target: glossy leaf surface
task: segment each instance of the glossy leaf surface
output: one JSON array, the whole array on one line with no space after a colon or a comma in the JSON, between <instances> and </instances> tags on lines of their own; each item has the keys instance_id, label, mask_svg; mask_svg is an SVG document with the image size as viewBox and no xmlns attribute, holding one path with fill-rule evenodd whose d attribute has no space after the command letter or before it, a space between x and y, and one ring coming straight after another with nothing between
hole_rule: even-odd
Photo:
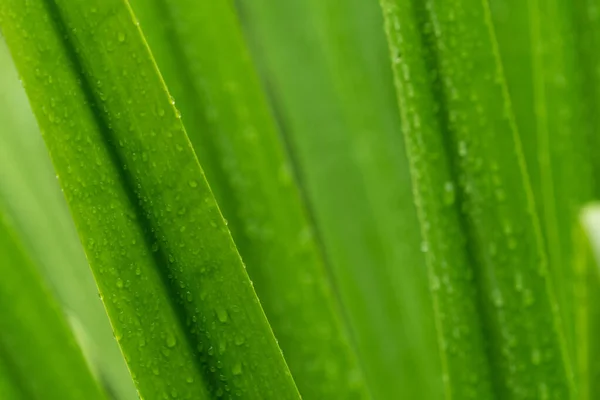
<instances>
[{"instance_id":1,"label":"glossy leaf surface","mask_svg":"<svg viewBox=\"0 0 600 400\"><path fill-rule=\"evenodd\" d=\"M446 396L450 398L568 398L574 391L564 334L542 245L539 226L498 52L487 2L478 0L451 2L441 1L383 0L383 4L399 99L416 182L425 177L416 187L421 196L421 224L432 236L426 247L433 250L430 261L432 288L438 287L439 294L433 293L439 304L454 301L465 305L476 302L478 310L449 319L443 309L437 315L447 375ZM455 259L447 257L447 250L463 246L466 257ZM447 222L448 214L441 211L443 202L453 206L456 220ZM465 335L474 346L473 351L466 351L464 345L452 346L455 341L465 340ZM472 373L472 386L467 385L465 379L468 372ZM433 169L432 164L448 161L444 167ZM456 241L461 231L467 242ZM468 362L471 367L465 371L463 362ZM471 282L476 292L464 282ZM456 307L446 304L455 313Z\"/></svg>"},{"instance_id":2,"label":"glossy leaf surface","mask_svg":"<svg viewBox=\"0 0 600 400\"><path fill-rule=\"evenodd\" d=\"M510 94L513 101L525 155L540 216L551 270L555 285L570 352L570 357L574 360L578 343L575 320L577 289L574 262L576 257L574 232L578 223L578 215L582 206L593 198L594 180L592 173L592 149L593 129L591 114L595 112L585 106L595 104L585 100L593 97L593 90L587 90L583 80L585 64L580 62L577 49L578 39L575 16L576 6L570 1L553 0L549 1L534 1L530 5L517 1L503 2L504 12L495 5L493 15ZM517 41L513 40L515 31L527 33ZM519 17L515 19L509 17L508 13Z\"/></svg>"},{"instance_id":3,"label":"glossy leaf surface","mask_svg":"<svg viewBox=\"0 0 600 400\"><path fill-rule=\"evenodd\" d=\"M76 337L80 341L87 358L106 391L121 399L131 399L136 397L135 389L123 358L116 342L105 311L97 294L97 289L58 183L46 149L24 91L3 40L0 44L0 142L0 207L13 222L15 234L28 256L43 275L50 289L59 302L71 325L75 324L79 327Z\"/></svg>"},{"instance_id":4,"label":"glossy leaf surface","mask_svg":"<svg viewBox=\"0 0 600 400\"><path fill-rule=\"evenodd\" d=\"M335 302L322 257L275 123L250 59L233 6L228 2L168 1L131 1L161 71L181 113L192 143L206 174L238 248L303 398L308 399L333 398L362 398L366 396L363 380L342 325L339 306Z\"/></svg>"},{"instance_id":5,"label":"glossy leaf surface","mask_svg":"<svg viewBox=\"0 0 600 400\"><path fill-rule=\"evenodd\" d=\"M421 251L421 236L413 203L407 162L402 139L380 9L376 1L306 1L240 0L239 5L263 78L295 162L347 316L350 324L369 387L374 398L439 398L441 394L441 375L433 325L431 301L428 297L424 257Z\"/></svg>"},{"instance_id":6,"label":"glossy leaf surface","mask_svg":"<svg viewBox=\"0 0 600 400\"><path fill-rule=\"evenodd\" d=\"M259 398L296 399L298 395L294 384L181 123L131 11L123 1L37 1L9 0L0 4L0 23L41 128L119 343L141 396L147 399L170 397L201 399L226 395Z\"/></svg>"}]
</instances>

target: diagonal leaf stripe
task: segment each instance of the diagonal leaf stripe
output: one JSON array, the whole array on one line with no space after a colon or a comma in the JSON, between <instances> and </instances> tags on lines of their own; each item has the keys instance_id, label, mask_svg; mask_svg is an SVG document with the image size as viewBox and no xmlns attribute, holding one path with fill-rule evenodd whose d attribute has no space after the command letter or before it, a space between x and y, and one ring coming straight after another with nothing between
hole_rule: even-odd
<instances>
[{"instance_id":1,"label":"diagonal leaf stripe","mask_svg":"<svg viewBox=\"0 0 600 400\"><path fill-rule=\"evenodd\" d=\"M322 255L307 216L278 132L247 51L233 5L228 2L199 2L191 0L131 1L160 69L179 108L190 138L237 245L302 396L307 399L332 398L366 398L365 386L354 355L350 350L341 322L339 307L335 304Z\"/></svg>"},{"instance_id":2,"label":"diagonal leaf stripe","mask_svg":"<svg viewBox=\"0 0 600 400\"><path fill-rule=\"evenodd\" d=\"M141 396L146 399L173 397L201 399L224 395L260 399L293 399L299 397L291 377L181 123L128 5L119 0L74 1L58 0L7 0L0 3L0 23L40 125L117 338Z\"/></svg>"},{"instance_id":3,"label":"diagonal leaf stripe","mask_svg":"<svg viewBox=\"0 0 600 400\"><path fill-rule=\"evenodd\" d=\"M573 385L563 329L542 245L539 225L492 28L487 1L479 0L444 1L382 0L400 106L402 113L423 232L430 252L429 265L445 369L447 398L500 398L505 399L548 398L563 399L573 395ZM443 213L443 202L452 207L447 213ZM461 305L470 313L456 314ZM462 254L461 258L448 258L449 254ZM471 302L479 302L477 309L471 306ZM472 385L466 384L470 372ZM460 342L466 339L472 347Z\"/></svg>"},{"instance_id":4,"label":"diagonal leaf stripe","mask_svg":"<svg viewBox=\"0 0 600 400\"><path fill-rule=\"evenodd\" d=\"M24 89L19 82L17 72L2 37L0 45L0 150L0 207L11 224L19 242L23 244L27 254L46 280L72 325L77 325L76 339L82 340L81 346L86 357L105 388L118 399L136 398L136 391L122 355L116 342L102 303L98 297L96 285L90 270L65 201L57 181L47 150L32 112Z\"/></svg>"},{"instance_id":5,"label":"diagonal leaf stripe","mask_svg":"<svg viewBox=\"0 0 600 400\"><path fill-rule=\"evenodd\" d=\"M0 272L2 276L0 283L0 369L0 396L4 399L29 399L40 400L50 398L72 400L87 398L94 400L106 399L88 367L63 314L45 286L33 263L27 256L13 232L12 227L5 221L5 217L0 213Z\"/></svg>"},{"instance_id":6,"label":"diagonal leaf stripe","mask_svg":"<svg viewBox=\"0 0 600 400\"><path fill-rule=\"evenodd\" d=\"M263 80L271 92L272 107L278 112L279 122L292 153L350 325L369 389L374 398L439 398L441 394L441 378L434 326L418 222L411 192L410 176L402 136L381 12L377 1L351 0L240 0L239 4L256 59L263 70Z\"/></svg>"}]
</instances>

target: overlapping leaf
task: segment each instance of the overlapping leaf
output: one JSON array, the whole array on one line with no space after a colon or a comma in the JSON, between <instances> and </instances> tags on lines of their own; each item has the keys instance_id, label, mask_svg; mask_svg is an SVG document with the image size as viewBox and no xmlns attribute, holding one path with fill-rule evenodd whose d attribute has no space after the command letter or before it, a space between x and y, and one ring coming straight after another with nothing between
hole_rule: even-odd
<instances>
[{"instance_id":1,"label":"overlapping leaf","mask_svg":"<svg viewBox=\"0 0 600 400\"><path fill-rule=\"evenodd\" d=\"M75 337L84 341L84 352L107 390L118 398L129 399L136 396L134 387L116 342L101 302L97 295L97 289L60 189L38 128L3 40L0 45L0 145L0 203L5 213L14 223L15 232L32 262L39 268L70 321L80 327Z\"/></svg>"},{"instance_id":2,"label":"overlapping leaf","mask_svg":"<svg viewBox=\"0 0 600 400\"><path fill-rule=\"evenodd\" d=\"M327 277L322 255L307 216L280 138L248 54L232 4L225 2L202 2L179 0L167 1L131 1L161 71L181 113L192 143L231 230L232 234L302 395L306 399L333 398L362 398L366 396L363 380L342 325L340 310L336 304Z\"/></svg>"},{"instance_id":3,"label":"overlapping leaf","mask_svg":"<svg viewBox=\"0 0 600 400\"><path fill-rule=\"evenodd\" d=\"M41 1L8 0L0 3L0 23L44 136L118 341L141 396L147 399L170 397L202 399L223 396L240 396L251 399L296 399L298 395L291 377L181 123L130 9L121 0L75 1Z\"/></svg>"},{"instance_id":4,"label":"overlapping leaf","mask_svg":"<svg viewBox=\"0 0 600 400\"><path fill-rule=\"evenodd\" d=\"M409 175L394 95L380 9L375 1L238 1L266 85L272 94L271 99L296 162L305 191L352 329L369 387L374 398L440 398L441 378L430 301L428 297L424 259L421 249L421 237L412 198Z\"/></svg>"},{"instance_id":5,"label":"overlapping leaf","mask_svg":"<svg viewBox=\"0 0 600 400\"><path fill-rule=\"evenodd\" d=\"M7 223L4 216L0 214L0 290L0 392L4 399L26 400L61 399L72 400L87 398L94 400L101 400L105 397L91 373L61 311L45 286L39 273L16 239L11 227Z\"/></svg>"},{"instance_id":6,"label":"overlapping leaf","mask_svg":"<svg viewBox=\"0 0 600 400\"><path fill-rule=\"evenodd\" d=\"M401 109L425 238L432 252L429 264L434 291L433 296L438 306L437 318L447 374L446 396L450 398L568 398L574 390L564 335L542 244L539 225L527 176L520 143L505 84L487 2L478 0L466 0L453 3L442 1L383 0L383 6ZM460 304L468 313L456 314ZM444 202L453 207L443 212ZM473 344L465 348L464 339ZM461 253L461 258L448 257ZM467 240L461 242L459 232Z\"/></svg>"}]
</instances>

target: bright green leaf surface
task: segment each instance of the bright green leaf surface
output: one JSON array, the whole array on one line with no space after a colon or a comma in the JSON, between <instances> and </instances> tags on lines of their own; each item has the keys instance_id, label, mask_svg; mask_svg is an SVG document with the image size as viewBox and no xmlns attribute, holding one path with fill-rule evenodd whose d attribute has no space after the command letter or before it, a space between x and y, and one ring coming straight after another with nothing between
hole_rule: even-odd
<instances>
[{"instance_id":1,"label":"bright green leaf surface","mask_svg":"<svg viewBox=\"0 0 600 400\"><path fill-rule=\"evenodd\" d=\"M366 394L361 375L343 332L339 311L335 306L320 251L308 220L278 133L247 52L234 10L229 2L202 2L183 0L140 1L131 1L159 67L182 115L182 119L241 254L303 398L308 399L341 398L365 398Z\"/></svg>"},{"instance_id":2,"label":"bright green leaf surface","mask_svg":"<svg viewBox=\"0 0 600 400\"><path fill-rule=\"evenodd\" d=\"M0 375L0 393L3 399L29 399L34 400L57 399L105 399L88 368L81 352L58 306L50 295L33 263L28 258L1 214L0 217L0 302Z\"/></svg>"},{"instance_id":3,"label":"bright green leaf surface","mask_svg":"<svg viewBox=\"0 0 600 400\"><path fill-rule=\"evenodd\" d=\"M591 119L586 104L595 104L587 101L591 96L586 94L589 84L582 81L585 64L580 64L576 44L575 8L571 0L553 0L525 2L514 0L505 2L493 2L493 14L509 90L516 112L516 119L524 145L524 151L541 220L563 320L572 358L576 356L576 346L579 342L575 329L576 291L574 233L580 208L592 199L594 188L592 172ZM515 37L520 31L527 34Z\"/></svg>"},{"instance_id":4,"label":"bright green leaf surface","mask_svg":"<svg viewBox=\"0 0 600 400\"><path fill-rule=\"evenodd\" d=\"M533 201L497 50L487 2L480 0L447 1L383 0L394 69L407 137L416 183L422 173L422 225L438 243L428 242L428 247L437 251L430 262L434 290L439 279L438 305L445 301L479 301L487 352L479 345L479 354L470 353L463 347L443 346L449 380L446 386L446 396L450 398L491 398L514 399L541 398L566 399L573 390L563 331L547 267ZM464 335L477 337L477 325L468 323L471 314L463 315L455 322L443 312L437 312L439 325L450 324L441 334L441 340L450 344ZM464 232L470 268L462 266L464 259L446 259L448 249L462 244L454 242L458 230ZM454 203L454 189L460 215L459 226L450 227L441 218L440 203ZM473 387L465 386L463 364L467 360L474 369ZM450 165L429 172L432 161L419 163L420 156L441 162L446 156ZM471 279L478 289L478 297L463 283ZM444 182L445 177L434 175L451 171L453 180ZM485 375L483 364L487 356L490 374ZM439 264L441 276L437 276L434 262ZM464 275L472 268L473 276ZM441 184L449 193L443 194Z\"/></svg>"},{"instance_id":5,"label":"bright green leaf surface","mask_svg":"<svg viewBox=\"0 0 600 400\"><path fill-rule=\"evenodd\" d=\"M421 9L410 2L393 3L384 1L382 5L385 13L393 63L396 68L402 67L403 71L396 74L397 91L415 190L415 198L426 245L428 267L433 299L442 358L446 398L493 398L489 361L485 348L484 331L479 311L477 291L471 259L466 247L466 239L456 202L456 184L450 168L451 159L447 153L442 124L439 120L440 107L432 91L433 79L426 72L432 68L432 54L427 42L421 36L420 29L423 23Z\"/></svg>"},{"instance_id":6,"label":"bright green leaf surface","mask_svg":"<svg viewBox=\"0 0 600 400\"><path fill-rule=\"evenodd\" d=\"M572 25L575 30L575 42L578 52L578 76L584 88L581 106L586 110L591 126L590 149L600 149L600 115L598 111L600 104L600 53L598 49L600 45L600 0L574 0L570 2L570 14L574 19ZM595 199L600 198L600 158L592 151L592 164L595 187Z\"/></svg>"},{"instance_id":7,"label":"bright green leaf surface","mask_svg":"<svg viewBox=\"0 0 600 400\"><path fill-rule=\"evenodd\" d=\"M580 227L577 233L578 254L575 265L577 297L576 319L577 345L577 365L579 376L579 398L585 400L597 398L600 391L600 361L595 355L600 353L600 345L597 339L597 335L600 329L600 207L596 202L585 206L580 214Z\"/></svg>"},{"instance_id":8,"label":"bright green leaf surface","mask_svg":"<svg viewBox=\"0 0 600 400\"><path fill-rule=\"evenodd\" d=\"M247 276L235 247L200 168L179 118L129 8L121 0L71 1L43 1L7 0L0 3L0 23L41 128L116 335L141 396L146 399L170 397L202 399L227 395L253 399L298 399L297 391Z\"/></svg>"},{"instance_id":9,"label":"bright green leaf surface","mask_svg":"<svg viewBox=\"0 0 600 400\"><path fill-rule=\"evenodd\" d=\"M15 231L29 256L47 279L53 292L72 321L78 321L82 327L82 332L88 339L85 352L101 380L118 399L133 399L136 395L132 381L115 340L103 307L97 295L97 289L53 170L45 147L24 91L20 84L7 48L2 40L0 47L0 144L0 203L6 214L14 221Z\"/></svg>"},{"instance_id":10,"label":"bright green leaf surface","mask_svg":"<svg viewBox=\"0 0 600 400\"><path fill-rule=\"evenodd\" d=\"M12 371L6 360L3 354L0 358L0 398L6 399L19 400L25 400L24 392L23 392L18 383L13 377Z\"/></svg>"},{"instance_id":11,"label":"bright green leaf surface","mask_svg":"<svg viewBox=\"0 0 600 400\"><path fill-rule=\"evenodd\" d=\"M240 0L239 4L263 72L282 126L293 152L307 195L356 343L371 393L376 399L409 398L437 399L441 397L441 377L433 323L431 302L428 297L424 257L420 251L421 237L414 207L384 34L381 12L376 1L306 1Z\"/></svg>"}]
</instances>

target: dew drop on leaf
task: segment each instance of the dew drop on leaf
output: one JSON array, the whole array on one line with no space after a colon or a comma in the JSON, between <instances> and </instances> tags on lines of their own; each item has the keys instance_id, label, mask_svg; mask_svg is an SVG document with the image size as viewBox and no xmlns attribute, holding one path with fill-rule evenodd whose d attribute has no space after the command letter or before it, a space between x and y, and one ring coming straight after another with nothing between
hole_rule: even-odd
<instances>
[{"instance_id":1,"label":"dew drop on leaf","mask_svg":"<svg viewBox=\"0 0 600 400\"><path fill-rule=\"evenodd\" d=\"M226 310L223 308L217 308L216 311L217 316L220 322L224 323L227 322L228 318L228 314Z\"/></svg>"},{"instance_id":2,"label":"dew drop on leaf","mask_svg":"<svg viewBox=\"0 0 600 400\"><path fill-rule=\"evenodd\" d=\"M174 335L173 334L169 332L167 335L166 340L167 347L172 348L176 346L177 342L177 341Z\"/></svg>"}]
</instances>

